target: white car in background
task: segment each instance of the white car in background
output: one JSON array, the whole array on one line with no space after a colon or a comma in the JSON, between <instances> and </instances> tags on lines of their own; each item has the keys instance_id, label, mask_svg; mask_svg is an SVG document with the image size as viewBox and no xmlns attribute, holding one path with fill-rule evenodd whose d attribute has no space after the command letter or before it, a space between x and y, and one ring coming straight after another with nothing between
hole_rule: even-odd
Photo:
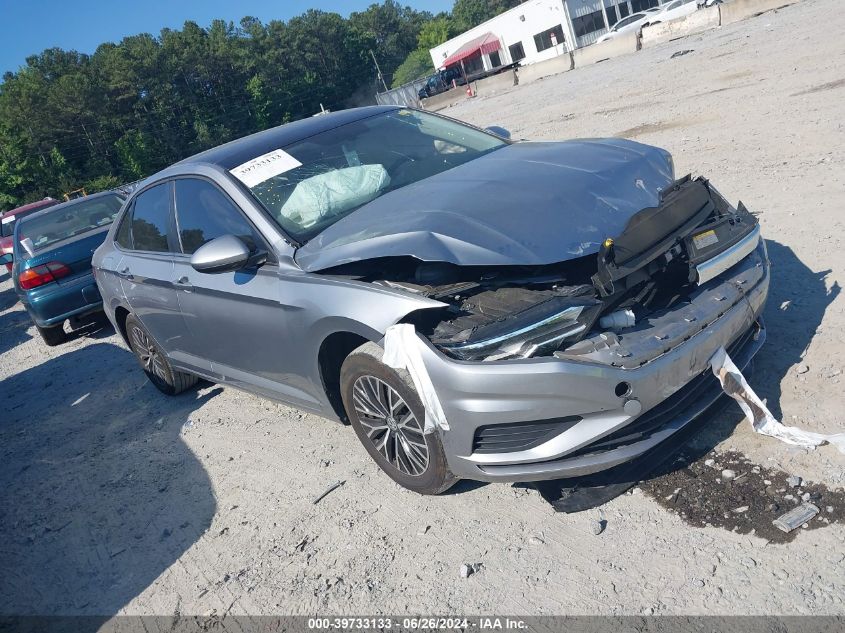
<instances>
[{"instance_id":1,"label":"white car in background","mask_svg":"<svg viewBox=\"0 0 845 633\"><path fill-rule=\"evenodd\" d=\"M647 24L651 23L657 14L652 12L639 12L626 17L620 20L611 27L609 31L598 39L595 43L600 43L614 38L623 33L634 31Z\"/></svg>"},{"instance_id":2,"label":"white car in background","mask_svg":"<svg viewBox=\"0 0 845 633\"><path fill-rule=\"evenodd\" d=\"M704 6L705 3L700 0L673 0L661 6L661 10L651 16L650 23L654 24L662 22L666 22L685 17L693 13L698 9L700 5Z\"/></svg>"}]
</instances>

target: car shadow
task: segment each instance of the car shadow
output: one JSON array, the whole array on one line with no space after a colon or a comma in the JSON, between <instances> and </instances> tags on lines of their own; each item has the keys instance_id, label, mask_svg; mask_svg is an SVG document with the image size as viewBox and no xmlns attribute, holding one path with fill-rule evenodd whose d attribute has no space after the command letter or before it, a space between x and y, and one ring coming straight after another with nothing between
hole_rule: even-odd
<instances>
[{"instance_id":1,"label":"car shadow","mask_svg":"<svg viewBox=\"0 0 845 633\"><path fill-rule=\"evenodd\" d=\"M825 280L832 270L813 271L797 257L791 248L772 240L765 240L771 264L771 278L767 302L763 315L767 331L766 342L753 360L752 366L745 374L752 389L764 401L775 418L782 421L781 396L781 385L784 378L800 363L805 352L822 322L825 312L841 291L840 286L834 282L829 290ZM737 404L730 400L730 405L713 417L691 441L690 445L701 446L696 452L706 453L731 434L743 415Z\"/></svg>"},{"instance_id":2,"label":"car shadow","mask_svg":"<svg viewBox=\"0 0 845 633\"><path fill-rule=\"evenodd\" d=\"M14 286L11 285L4 290L0 291L0 312L8 310L18 302L18 297L14 289ZM0 280L1 285L4 280Z\"/></svg>"},{"instance_id":3,"label":"car shadow","mask_svg":"<svg viewBox=\"0 0 845 633\"><path fill-rule=\"evenodd\" d=\"M755 357L751 368L745 372L753 389L763 399L774 416L779 420L782 415L780 404L782 380L801 359L822 321L827 308L838 296L841 287L835 283L828 289L825 281L831 270L814 271L801 261L789 247L772 240L765 240L772 268L768 300L763 314L767 329L767 341ZM640 460L585 478L514 485L536 487L547 500L563 511L579 511L600 505L617 496L638 482L654 479L683 468L705 456L730 435L743 420L743 414L734 401L723 397L705 415Z\"/></svg>"},{"instance_id":4,"label":"car shadow","mask_svg":"<svg viewBox=\"0 0 845 633\"><path fill-rule=\"evenodd\" d=\"M0 354L5 353L20 344L35 338L41 343L40 337L29 334L28 329L34 325L25 310L16 310L0 314ZM103 313L99 313L74 323L69 327L65 324L65 329L67 333L67 340L59 345L57 349L71 341L81 338L87 338L101 340L114 334L114 329Z\"/></svg>"},{"instance_id":5,"label":"car shadow","mask_svg":"<svg viewBox=\"0 0 845 633\"><path fill-rule=\"evenodd\" d=\"M826 280L832 270L813 271L801 261L789 247L772 240L765 240L772 266L772 277L766 309L764 313L767 329L767 341L755 359L756 370L753 379L752 386L760 397L767 400L767 406L778 420L782 418L780 404L782 379L801 362L804 354L822 322L825 312L840 293L841 287L834 281L828 290Z\"/></svg>"},{"instance_id":6,"label":"car shadow","mask_svg":"<svg viewBox=\"0 0 845 633\"><path fill-rule=\"evenodd\" d=\"M0 537L4 571L0 576L0 616L102 615L102 619L79 619L77 626L92 631L141 593L207 531L216 512L216 503L209 477L191 449L181 439L182 428L193 412L223 389L192 390L172 399L162 395L148 382L130 353L112 344L99 342L71 351L0 381L0 450L3 456L0 465Z\"/></svg>"},{"instance_id":7,"label":"car shadow","mask_svg":"<svg viewBox=\"0 0 845 633\"><path fill-rule=\"evenodd\" d=\"M489 483L485 482L463 479L461 479L453 486L441 494L441 496L446 496L457 495L467 493L485 486Z\"/></svg>"},{"instance_id":8,"label":"car shadow","mask_svg":"<svg viewBox=\"0 0 845 633\"><path fill-rule=\"evenodd\" d=\"M107 338L116 332L110 322L103 312L98 312L83 319L77 322L71 322L70 327L65 326L68 333L68 341L80 338L87 338L99 340Z\"/></svg>"},{"instance_id":9,"label":"car shadow","mask_svg":"<svg viewBox=\"0 0 845 633\"><path fill-rule=\"evenodd\" d=\"M0 354L3 354L20 344L25 342L33 338L27 331L32 323L27 313L23 310L5 311L0 316ZM0 410L2 410L3 403L0 399Z\"/></svg>"}]
</instances>

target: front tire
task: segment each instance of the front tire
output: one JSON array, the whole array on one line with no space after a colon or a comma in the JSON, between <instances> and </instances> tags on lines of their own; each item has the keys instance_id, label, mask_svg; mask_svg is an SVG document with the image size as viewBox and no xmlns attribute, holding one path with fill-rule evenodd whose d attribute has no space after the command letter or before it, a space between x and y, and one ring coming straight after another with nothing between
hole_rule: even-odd
<instances>
[{"instance_id":1,"label":"front tire","mask_svg":"<svg viewBox=\"0 0 845 633\"><path fill-rule=\"evenodd\" d=\"M199 378L192 374L177 371L173 369L163 351L158 346L140 322L134 315L129 315L126 319L125 328L131 349L148 378L156 388L166 395L176 395L184 391L197 383Z\"/></svg>"},{"instance_id":2,"label":"front tire","mask_svg":"<svg viewBox=\"0 0 845 633\"><path fill-rule=\"evenodd\" d=\"M56 326L46 327L36 326L38 331L46 345L53 347L68 341L68 336L64 329L64 324L62 323Z\"/></svg>"},{"instance_id":3,"label":"front tire","mask_svg":"<svg viewBox=\"0 0 845 633\"><path fill-rule=\"evenodd\" d=\"M421 401L407 372L395 370L382 363L383 349L374 343L368 343L354 350L343 363L340 379L341 395L347 415L356 434L372 458L383 471L401 486L420 494L435 495L444 492L458 480L449 470L439 433L423 433L425 412Z\"/></svg>"}]
</instances>

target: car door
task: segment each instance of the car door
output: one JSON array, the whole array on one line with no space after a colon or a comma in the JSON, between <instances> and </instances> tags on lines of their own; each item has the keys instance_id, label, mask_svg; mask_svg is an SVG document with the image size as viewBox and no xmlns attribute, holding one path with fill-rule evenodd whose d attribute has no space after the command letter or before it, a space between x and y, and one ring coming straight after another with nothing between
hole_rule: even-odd
<instances>
[{"instance_id":1,"label":"car door","mask_svg":"<svg viewBox=\"0 0 845 633\"><path fill-rule=\"evenodd\" d=\"M293 308L280 301L280 284L277 265L272 259L259 267L240 271L210 274L196 271L190 264L190 257L200 246L222 235L236 235L252 250L269 250L267 243L231 198L212 181L194 176L175 179L175 215L181 254L174 257L174 278L179 304L190 334L190 354L210 360L214 374L230 383L302 406L314 408L316 400L305 391L307 384L302 377L286 372L291 363L285 361L288 313Z\"/></svg>"},{"instance_id":2,"label":"car door","mask_svg":"<svg viewBox=\"0 0 845 633\"><path fill-rule=\"evenodd\" d=\"M173 360L176 365L183 365L188 332L180 311L176 291L173 286L173 257L176 241L172 211L172 182L168 181L146 189L136 197L118 227L115 243L120 250L122 257L114 270L120 278L121 288L133 312L156 341Z\"/></svg>"}]
</instances>

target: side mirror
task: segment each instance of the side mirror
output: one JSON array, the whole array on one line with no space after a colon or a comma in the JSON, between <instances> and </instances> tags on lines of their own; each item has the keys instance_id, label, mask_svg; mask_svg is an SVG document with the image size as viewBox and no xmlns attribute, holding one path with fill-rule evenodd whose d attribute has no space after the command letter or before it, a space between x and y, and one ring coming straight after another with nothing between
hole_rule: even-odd
<instances>
[{"instance_id":1,"label":"side mirror","mask_svg":"<svg viewBox=\"0 0 845 633\"><path fill-rule=\"evenodd\" d=\"M511 138L511 134L509 130L499 126L492 126L485 128L485 132L486 131L502 138L509 139Z\"/></svg>"},{"instance_id":2,"label":"side mirror","mask_svg":"<svg viewBox=\"0 0 845 633\"><path fill-rule=\"evenodd\" d=\"M208 242L195 251L191 256L190 263L195 270L205 273L219 273L235 271L244 268L250 260L250 252L244 241L233 235L224 235Z\"/></svg>"}]
</instances>

